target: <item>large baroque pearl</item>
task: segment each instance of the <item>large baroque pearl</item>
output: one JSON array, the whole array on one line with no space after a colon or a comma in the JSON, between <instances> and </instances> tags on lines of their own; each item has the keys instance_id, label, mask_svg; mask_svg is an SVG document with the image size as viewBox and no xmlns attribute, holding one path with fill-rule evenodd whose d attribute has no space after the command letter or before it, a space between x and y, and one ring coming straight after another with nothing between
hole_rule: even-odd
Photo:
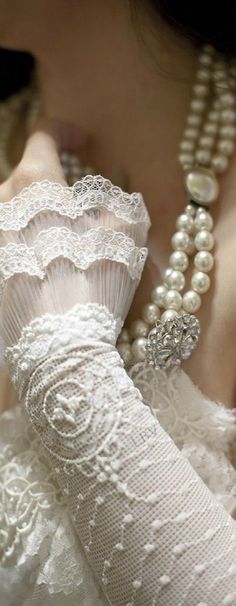
<instances>
[{"instance_id":1,"label":"large baroque pearl","mask_svg":"<svg viewBox=\"0 0 236 606\"><path fill-rule=\"evenodd\" d=\"M185 178L185 184L187 191L190 195L193 200L202 204L203 205L208 205L212 203L217 197L219 192L219 186L216 178L213 172L209 170L200 167L196 167L188 171Z\"/></svg>"}]
</instances>

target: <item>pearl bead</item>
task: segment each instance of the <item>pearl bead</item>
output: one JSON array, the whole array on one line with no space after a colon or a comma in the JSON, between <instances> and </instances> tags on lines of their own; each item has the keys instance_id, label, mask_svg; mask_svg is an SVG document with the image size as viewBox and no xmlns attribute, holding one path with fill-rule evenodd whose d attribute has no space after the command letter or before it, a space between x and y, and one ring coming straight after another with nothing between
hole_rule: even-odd
<instances>
[{"instance_id":1,"label":"pearl bead","mask_svg":"<svg viewBox=\"0 0 236 606\"><path fill-rule=\"evenodd\" d=\"M199 250L208 250L208 251L212 249L214 245L214 239L212 235L209 231L205 230L200 230L197 234L195 238L195 245L198 251Z\"/></svg>"},{"instance_id":2,"label":"pearl bead","mask_svg":"<svg viewBox=\"0 0 236 606\"><path fill-rule=\"evenodd\" d=\"M180 150L183 152L192 152L192 151L194 148L194 143L193 141L183 140L180 144Z\"/></svg>"},{"instance_id":3,"label":"pearl bead","mask_svg":"<svg viewBox=\"0 0 236 606\"><path fill-rule=\"evenodd\" d=\"M127 329L125 328L124 327L121 331L121 332L118 338L118 342L127 343L129 342L129 333Z\"/></svg>"},{"instance_id":4,"label":"pearl bead","mask_svg":"<svg viewBox=\"0 0 236 606\"><path fill-rule=\"evenodd\" d=\"M219 135L223 138L235 138L236 134L236 127L231 125L224 125L226 126L222 126L219 131Z\"/></svg>"},{"instance_id":5,"label":"pearl bead","mask_svg":"<svg viewBox=\"0 0 236 606\"><path fill-rule=\"evenodd\" d=\"M194 221L192 217L190 215L183 213L177 218L176 225L177 230L182 230L187 232L188 234L192 232L194 225Z\"/></svg>"},{"instance_id":6,"label":"pearl bead","mask_svg":"<svg viewBox=\"0 0 236 606\"><path fill-rule=\"evenodd\" d=\"M235 101L235 97L233 93L229 92L226 92L222 94L220 98L221 104L224 107L231 107L234 105Z\"/></svg>"},{"instance_id":7,"label":"pearl bead","mask_svg":"<svg viewBox=\"0 0 236 606\"><path fill-rule=\"evenodd\" d=\"M184 251L187 249L189 242L189 237L187 233L182 231L177 231L173 236L171 240L171 242L173 249L177 250Z\"/></svg>"},{"instance_id":8,"label":"pearl bead","mask_svg":"<svg viewBox=\"0 0 236 606\"><path fill-rule=\"evenodd\" d=\"M184 251L179 251L179 250L172 253L169 260L170 264L173 269L179 270L183 272L188 268L189 262L187 255Z\"/></svg>"},{"instance_id":9,"label":"pearl bead","mask_svg":"<svg viewBox=\"0 0 236 606\"><path fill-rule=\"evenodd\" d=\"M225 72L224 70L220 68L221 69L215 69L213 73L213 79L217 84L221 90L224 89L226 89L227 85L227 81L225 76Z\"/></svg>"},{"instance_id":10,"label":"pearl bead","mask_svg":"<svg viewBox=\"0 0 236 606\"><path fill-rule=\"evenodd\" d=\"M131 324L129 332L130 332L130 334L133 338L146 337L148 333L148 328L147 323L140 319L137 320L134 320Z\"/></svg>"},{"instance_id":11,"label":"pearl bead","mask_svg":"<svg viewBox=\"0 0 236 606\"><path fill-rule=\"evenodd\" d=\"M200 231L200 230L205 229L209 231L212 229L213 225L213 220L211 216L208 212L203 209L201 209L201 212L197 213L195 220L195 225L196 229Z\"/></svg>"},{"instance_id":12,"label":"pearl bead","mask_svg":"<svg viewBox=\"0 0 236 606\"><path fill-rule=\"evenodd\" d=\"M217 198L219 190L218 183L213 173L209 170L204 169L200 168L196 168L196 169L188 171L185 180L185 184L186 188L192 199L204 205L208 205Z\"/></svg>"},{"instance_id":13,"label":"pearl bead","mask_svg":"<svg viewBox=\"0 0 236 606\"><path fill-rule=\"evenodd\" d=\"M178 312L172 309L167 309L161 316L161 321L164 322L172 319L179 315Z\"/></svg>"},{"instance_id":14,"label":"pearl bead","mask_svg":"<svg viewBox=\"0 0 236 606\"><path fill-rule=\"evenodd\" d=\"M134 357L137 361L141 361L145 360L146 356L146 349L147 339L143 337L138 337L140 338L135 339L132 344L131 346L131 350Z\"/></svg>"},{"instance_id":15,"label":"pearl bead","mask_svg":"<svg viewBox=\"0 0 236 606\"><path fill-rule=\"evenodd\" d=\"M221 140L220 140L217 146L218 151L219 149L220 154L227 155L225 156L231 155L234 149L234 143L232 140L228 139L223 139Z\"/></svg>"},{"instance_id":16,"label":"pearl bead","mask_svg":"<svg viewBox=\"0 0 236 606\"><path fill-rule=\"evenodd\" d=\"M206 104L204 100L202 99L193 99L190 104L190 110L199 114L200 113L204 111Z\"/></svg>"},{"instance_id":17,"label":"pearl bead","mask_svg":"<svg viewBox=\"0 0 236 606\"><path fill-rule=\"evenodd\" d=\"M185 213L188 215L189 215L194 218L196 213L196 212L195 208L193 204L190 203L186 205L185 209Z\"/></svg>"},{"instance_id":18,"label":"pearl bead","mask_svg":"<svg viewBox=\"0 0 236 606\"><path fill-rule=\"evenodd\" d=\"M197 114L201 114L204 110L206 106L206 101L205 103L204 99L193 99L190 104L190 111L191 111Z\"/></svg>"},{"instance_id":19,"label":"pearl bead","mask_svg":"<svg viewBox=\"0 0 236 606\"><path fill-rule=\"evenodd\" d=\"M209 150L203 149L198 149L196 153L196 159L198 163L204 165L204 166L208 166L210 162L211 158L211 154Z\"/></svg>"},{"instance_id":20,"label":"pearl bead","mask_svg":"<svg viewBox=\"0 0 236 606\"><path fill-rule=\"evenodd\" d=\"M207 135L213 136L216 135L218 128L217 124L215 123L209 122L211 123L206 123L204 127L204 133Z\"/></svg>"},{"instance_id":21,"label":"pearl bead","mask_svg":"<svg viewBox=\"0 0 236 606\"><path fill-rule=\"evenodd\" d=\"M215 172L220 173L225 171L228 165L228 161L227 157L224 156L219 154L217 154L213 156L211 162L211 166Z\"/></svg>"},{"instance_id":22,"label":"pearl bead","mask_svg":"<svg viewBox=\"0 0 236 606\"><path fill-rule=\"evenodd\" d=\"M172 272L172 268L167 268L164 273L164 280L163 280L165 284L168 284L168 279Z\"/></svg>"},{"instance_id":23,"label":"pearl bead","mask_svg":"<svg viewBox=\"0 0 236 606\"><path fill-rule=\"evenodd\" d=\"M199 59L199 63L205 66L210 66L212 63L212 56L207 53L201 53Z\"/></svg>"},{"instance_id":24,"label":"pearl bead","mask_svg":"<svg viewBox=\"0 0 236 606\"><path fill-rule=\"evenodd\" d=\"M120 343L117 345L117 349L125 364L129 364L131 362L132 358L131 348L130 344L126 343Z\"/></svg>"},{"instance_id":25,"label":"pearl bead","mask_svg":"<svg viewBox=\"0 0 236 606\"><path fill-rule=\"evenodd\" d=\"M164 307L164 300L168 289L163 285L161 285L154 288L151 293L151 298L152 300L157 306Z\"/></svg>"},{"instance_id":26,"label":"pearl bead","mask_svg":"<svg viewBox=\"0 0 236 606\"><path fill-rule=\"evenodd\" d=\"M215 123L219 121L220 116L220 112L216 110L211 110L208 115L208 117L209 121Z\"/></svg>"},{"instance_id":27,"label":"pearl bead","mask_svg":"<svg viewBox=\"0 0 236 606\"><path fill-rule=\"evenodd\" d=\"M179 291L183 290L183 289L185 285L185 279L184 274L180 271L176 270L172 270L172 271L167 281L169 287L172 289Z\"/></svg>"},{"instance_id":28,"label":"pearl bead","mask_svg":"<svg viewBox=\"0 0 236 606\"><path fill-rule=\"evenodd\" d=\"M226 124L230 124L235 122L236 114L236 112L232 109L225 109L221 114L221 118L222 122Z\"/></svg>"},{"instance_id":29,"label":"pearl bead","mask_svg":"<svg viewBox=\"0 0 236 606\"><path fill-rule=\"evenodd\" d=\"M188 247L187 245L186 253L190 256L194 254L196 250L195 243L194 239L191 236L189 239Z\"/></svg>"},{"instance_id":30,"label":"pearl bead","mask_svg":"<svg viewBox=\"0 0 236 606\"><path fill-rule=\"evenodd\" d=\"M160 310L155 303L146 303L148 304L144 305L142 312L142 317L144 321L148 324L153 324L159 319L160 315Z\"/></svg>"},{"instance_id":31,"label":"pearl bead","mask_svg":"<svg viewBox=\"0 0 236 606\"><path fill-rule=\"evenodd\" d=\"M198 139L199 133L199 129L197 128L186 128L183 135L184 140L185 138L187 139L194 140Z\"/></svg>"},{"instance_id":32,"label":"pearl bead","mask_svg":"<svg viewBox=\"0 0 236 606\"><path fill-rule=\"evenodd\" d=\"M188 167L192 165L194 160L194 158L193 154L184 152L186 153L180 153L178 157L179 161L183 167Z\"/></svg>"},{"instance_id":33,"label":"pearl bead","mask_svg":"<svg viewBox=\"0 0 236 606\"><path fill-rule=\"evenodd\" d=\"M202 82L209 82L211 77L211 73L209 69L199 69L197 72L196 76L198 80L200 80Z\"/></svg>"},{"instance_id":34,"label":"pearl bead","mask_svg":"<svg viewBox=\"0 0 236 606\"><path fill-rule=\"evenodd\" d=\"M187 124L191 127L195 127L200 126L202 120L201 116L200 116L196 114L190 114L187 118Z\"/></svg>"},{"instance_id":35,"label":"pearl bead","mask_svg":"<svg viewBox=\"0 0 236 606\"><path fill-rule=\"evenodd\" d=\"M207 96L208 92L208 86L204 84L196 84L195 86L194 84L193 90L194 94L199 98L203 98Z\"/></svg>"},{"instance_id":36,"label":"pearl bead","mask_svg":"<svg viewBox=\"0 0 236 606\"><path fill-rule=\"evenodd\" d=\"M201 299L197 292L193 291L194 290L189 290L184 294L183 299L183 307L186 312L191 313L195 313L200 307L201 303Z\"/></svg>"},{"instance_id":37,"label":"pearl bead","mask_svg":"<svg viewBox=\"0 0 236 606\"><path fill-rule=\"evenodd\" d=\"M168 291L165 297L165 305L166 309L173 309L177 311L181 308L182 302L182 297L178 291L173 289L172 289Z\"/></svg>"},{"instance_id":38,"label":"pearl bead","mask_svg":"<svg viewBox=\"0 0 236 606\"><path fill-rule=\"evenodd\" d=\"M202 135L204 136L200 137L199 144L200 147L204 149L211 149L214 143L214 138L208 135Z\"/></svg>"},{"instance_id":39,"label":"pearl bead","mask_svg":"<svg viewBox=\"0 0 236 606\"><path fill-rule=\"evenodd\" d=\"M194 290L200 294L203 294L208 291L208 290L210 286L210 280L209 276L205 273L201 272L197 272L193 274L191 281L191 285L193 289Z\"/></svg>"},{"instance_id":40,"label":"pearl bead","mask_svg":"<svg viewBox=\"0 0 236 606\"><path fill-rule=\"evenodd\" d=\"M200 271L207 272L211 270L214 264L214 262L213 257L211 253L207 251L200 251L195 255L194 262L195 267Z\"/></svg>"}]
</instances>

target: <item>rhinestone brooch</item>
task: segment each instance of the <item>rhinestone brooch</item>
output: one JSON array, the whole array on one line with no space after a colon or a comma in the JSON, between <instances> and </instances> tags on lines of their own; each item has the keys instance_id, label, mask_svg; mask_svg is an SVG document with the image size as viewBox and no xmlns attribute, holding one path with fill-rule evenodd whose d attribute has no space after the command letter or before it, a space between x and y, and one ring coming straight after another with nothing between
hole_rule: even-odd
<instances>
[{"instance_id":1,"label":"rhinestone brooch","mask_svg":"<svg viewBox=\"0 0 236 606\"><path fill-rule=\"evenodd\" d=\"M194 315L188 314L184 314L162 322L158 320L154 328L150 331L147 339L146 352L146 360L148 364L153 366L158 369L167 368L181 364L182 360L189 358L198 341L200 333L200 322Z\"/></svg>"}]
</instances>

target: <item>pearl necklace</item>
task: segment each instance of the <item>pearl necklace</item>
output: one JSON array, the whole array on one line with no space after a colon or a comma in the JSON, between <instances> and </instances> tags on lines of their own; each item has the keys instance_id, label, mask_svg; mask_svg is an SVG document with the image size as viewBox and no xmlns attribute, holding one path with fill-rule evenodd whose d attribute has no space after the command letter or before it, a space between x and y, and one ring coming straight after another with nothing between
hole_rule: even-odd
<instances>
[{"instance_id":1,"label":"pearl necklace","mask_svg":"<svg viewBox=\"0 0 236 606\"><path fill-rule=\"evenodd\" d=\"M199 57L199 67L197 71L189 113L180 147L179 160L184 170L184 181L189 200L182 214L177 218L176 225L177 230L171 241L173 251L169 259L170 266L165 272L163 284L155 287L151 293L151 302L145 304L142 310L141 318L133 321L129 328L123 328L119 336L117 347L127 367L137 362L144 361L156 368L166 368L179 364L190 356L198 341L200 332L200 322L194 315L201 307L201 295L207 292L210 286L210 279L208 274L213 267L214 263L212 252L214 241L212 233L213 221L208 208L218 198L219 189L216 174L224 171L228 165L228 158L233 151L236 132L235 122L236 118L235 104L236 68L228 62L209 45L204 45ZM193 270L191 280L191 288L181 295L186 283L184 274L193 255ZM210 92L213 92L213 98L209 103Z\"/></svg>"},{"instance_id":2,"label":"pearl necklace","mask_svg":"<svg viewBox=\"0 0 236 606\"><path fill-rule=\"evenodd\" d=\"M236 85L236 68L233 62L227 61L209 45L204 45L199 56L199 64L192 92L192 98L178 158L184 170L184 182L189 201L176 221L176 231L171 240L173 250L169 259L170 266L165 272L163 284L156 286L151 293L151 302L145 304L142 310L141 318L133 321L129 328L124 327L118 338L117 347L126 367L143 360L156 368L166 368L179 364L190 356L198 341L200 332L200 323L194 314L198 311L201 305L201 295L207 292L210 286L209 274L214 264L212 252L214 241L212 233L213 221L208 208L218 198L219 190L216 174L224 171L228 165L228 159L234 150L236 131L235 89ZM11 97L8 103L1 104L1 111L5 112L5 126L0 135L0 168L3 176L7 178L12 169L7 159L7 144L16 121L17 112L25 101L29 101L29 93L23 92ZM74 154L63 152L60 157L69 186L86 174L94 174L91 167L82 167L78 157ZM28 129L32 127L39 114L39 97L33 91L28 108ZM191 280L191 288L181 295L186 283L184 274L190 264L190 257L193 257L193 270Z\"/></svg>"}]
</instances>

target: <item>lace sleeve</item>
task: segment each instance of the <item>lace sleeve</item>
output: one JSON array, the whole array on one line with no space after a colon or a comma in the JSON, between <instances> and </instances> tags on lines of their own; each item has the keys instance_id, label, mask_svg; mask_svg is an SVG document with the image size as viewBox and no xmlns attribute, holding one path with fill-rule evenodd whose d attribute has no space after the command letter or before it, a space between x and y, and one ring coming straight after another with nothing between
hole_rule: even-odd
<instances>
[{"instance_id":1,"label":"lace sleeve","mask_svg":"<svg viewBox=\"0 0 236 606\"><path fill-rule=\"evenodd\" d=\"M104 252L95 268L103 283L103 290L97 276L97 301L78 302L80 278L95 270L94 265L85 270L78 269L73 273L73 261L65 266L72 283L77 275L77 302L65 309L64 283L55 259L45 268L43 276L12 272L10 277L4 277L2 308L2 333L5 362L23 404L35 429L40 437L61 489L66 497L75 529L79 536L88 560L110 604L116 606L236 606L236 523L212 494L143 401L141 394L125 371L123 363L115 345L127 308L127 301L116 303L108 293L110 281L105 282L105 275L115 275L118 290L123 285L127 293L137 277L131 276L125 253L123 261L115 259L112 273L108 271L113 261ZM50 291L54 309L48 312ZM55 313L55 308L63 305L64 309ZM139 248L142 237L133 244ZM98 283L103 292L100 301ZM35 232L28 235L34 241ZM27 311L23 312L27 300Z\"/></svg>"}]
</instances>

